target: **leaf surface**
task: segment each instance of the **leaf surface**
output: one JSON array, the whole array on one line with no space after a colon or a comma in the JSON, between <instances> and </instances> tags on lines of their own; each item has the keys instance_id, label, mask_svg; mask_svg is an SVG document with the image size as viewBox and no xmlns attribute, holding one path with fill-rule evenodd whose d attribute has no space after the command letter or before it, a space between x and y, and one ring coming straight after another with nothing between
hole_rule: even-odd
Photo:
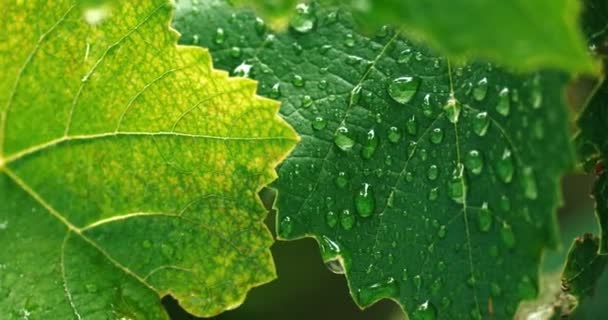
<instances>
[{"instance_id":1,"label":"leaf surface","mask_svg":"<svg viewBox=\"0 0 608 320\"><path fill-rule=\"evenodd\" d=\"M541 67L552 67L571 72L592 72L595 68L592 60L587 53L583 36L578 24L579 4L578 0L531 0L495 1L455 0L449 1L437 0L423 1L409 0L369 1L351 0L347 1L321 0L325 4L330 3L347 5L355 11L359 21L367 29L377 28L388 23L401 26L408 32L427 41L450 57L459 59L470 57L493 61L520 70L534 71ZM286 16L297 16L296 4L301 1L290 0L276 1L244 1L236 0L236 3L255 7L268 16L284 22Z\"/></svg>"},{"instance_id":2,"label":"leaf surface","mask_svg":"<svg viewBox=\"0 0 608 320\"><path fill-rule=\"evenodd\" d=\"M281 113L302 137L302 141L279 169L277 209L279 234L285 240L312 236L319 242L324 259L334 271L346 273L352 295L360 306L367 307L379 299L388 298L398 301L412 318L506 318L513 315L520 300L534 297L537 292L538 266L543 248L554 244L554 208L559 199L557 193L560 174L572 165L566 112L560 92L566 79L553 73L515 75L484 63L456 66L385 28L373 39L356 33L350 14L343 10L319 10L314 18L317 26L309 30L272 34L251 12L235 10L219 1L203 1L193 7L188 1L179 1L175 23L184 43L209 46L219 67L260 80L259 94L283 101Z\"/></svg>"},{"instance_id":3,"label":"leaf surface","mask_svg":"<svg viewBox=\"0 0 608 320\"><path fill-rule=\"evenodd\" d=\"M249 288L269 281L276 276L269 248L273 239L263 223L266 212L257 197L257 191L276 177L273 168L292 147L297 138L291 128L277 116L278 103L255 96L256 82L246 79L229 78L225 72L213 70L209 53L199 48L176 46L177 35L167 27L173 10L168 1L154 0L91 8L78 1L22 1L2 3L0 56L0 193L0 313L4 319L167 319L159 298L169 294L179 300L182 306L195 315L212 315L240 304Z\"/></svg>"}]
</instances>

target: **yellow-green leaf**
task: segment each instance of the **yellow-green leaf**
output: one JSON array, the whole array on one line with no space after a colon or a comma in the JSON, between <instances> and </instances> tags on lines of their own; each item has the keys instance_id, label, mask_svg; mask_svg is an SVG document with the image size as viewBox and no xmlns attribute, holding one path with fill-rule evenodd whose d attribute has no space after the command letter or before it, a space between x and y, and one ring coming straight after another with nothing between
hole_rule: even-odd
<instances>
[{"instance_id":1,"label":"yellow-green leaf","mask_svg":"<svg viewBox=\"0 0 608 320\"><path fill-rule=\"evenodd\" d=\"M229 78L225 72L213 70L209 53L201 48L176 46L177 34L168 28L172 7L167 0L123 2L114 6L86 7L76 0L46 1L2 1L0 28L0 210L0 319L167 319L159 298L171 294L190 312L197 315L212 315L240 304L249 288L272 280L275 273L269 249L273 239L261 220L267 215L257 196L257 191L276 177L274 167L287 153L298 139L291 128L277 116L278 102L254 96L256 84L253 80Z\"/></svg>"}]
</instances>

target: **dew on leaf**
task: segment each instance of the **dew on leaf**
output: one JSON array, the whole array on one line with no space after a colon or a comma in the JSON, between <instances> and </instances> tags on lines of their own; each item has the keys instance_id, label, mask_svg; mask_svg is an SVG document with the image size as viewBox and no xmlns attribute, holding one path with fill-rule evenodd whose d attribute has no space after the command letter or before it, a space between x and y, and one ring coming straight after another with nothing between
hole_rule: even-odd
<instances>
[{"instance_id":1,"label":"dew on leaf","mask_svg":"<svg viewBox=\"0 0 608 320\"><path fill-rule=\"evenodd\" d=\"M427 175L428 179L433 181L437 179L439 173L439 169L437 165L431 165L427 171Z\"/></svg>"},{"instance_id":2,"label":"dew on leaf","mask_svg":"<svg viewBox=\"0 0 608 320\"><path fill-rule=\"evenodd\" d=\"M318 130L322 130L326 127L327 123L325 119L323 117L319 116L318 116L313 120L312 125L313 129Z\"/></svg>"},{"instance_id":3,"label":"dew on leaf","mask_svg":"<svg viewBox=\"0 0 608 320\"><path fill-rule=\"evenodd\" d=\"M263 35L266 31L266 24L263 19L262 19L258 17L255 20L254 24L254 28L256 31L258 35Z\"/></svg>"},{"instance_id":4,"label":"dew on leaf","mask_svg":"<svg viewBox=\"0 0 608 320\"><path fill-rule=\"evenodd\" d=\"M296 87L303 87L305 83L305 82L302 76L295 74L292 79L292 84Z\"/></svg>"},{"instance_id":5,"label":"dew on leaf","mask_svg":"<svg viewBox=\"0 0 608 320\"><path fill-rule=\"evenodd\" d=\"M434 201L432 200L436 200L438 197L438 195L439 191L437 187L431 189L430 190L428 194L428 199Z\"/></svg>"},{"instance_id":6,"label":"dew on leaf","mask_svg":"<svg viewBox=\"0 0 608 320\"><path fill-rule=\"evenodd\" d=\"M330 228L334 228L337 224L338 222L338 218L337 214L333 211L327 211L325 218L327 224Z\"/></svg>"},{"instance_id":7,"label":"dew on leaf","mask_svg":"<svg viewBox=\"0 0 608 320\"><path fill-rule=\"evenodd\" d=\"M467 153L467 154L465 158L465 165L473 174L477 175L481 174L484 165L483 158L481 154L478 150L472 150Z\"/></svg>"},{"instance_id":8,"label":"dew on leaf","mask_svg":"<svg viewBox=\"0 0 608 320\"><path fill-rule=\"evenodd\" d=\"M375 209L375 199L373 189L370 184L364 183L359 191L355 197L355 207L358 214L362 217L368 217L372 215Z\"/></svg>"},{"instance_id":9,"label":"dew on leaf","mask_svg":"<svg viewBox=\"0 0 608 320\"><path fill-rule=\"evenodd\" d=\"M340 222L343 229L347 230L351 230L353 227L355 222L355 218L353 214L348 209L344 209L346 210L343 210L340 216Z\"/></svg>"},{"instance_id":10,"label":"dew on leaf","mask_svg":"<svg viewBox=\"0 0 608 320\"><path fill-rule=\"evenodd\" d=\"M502 182L506 183L510 183L512 180L514 172L514 166L513 162L512 153L510 149L504 149L502 156L496 161L495 165L498 176Z\"/></svg>"},{"instance_id":11,"label":"dew on leaf","mask_svg":"<svg viewBox=\"0 0 608 320\"><path fill-rule=\"evenodd\" d=\"M387 298L391 297L396 298L399 292L399 288L397 282L394 278L390 277L382 281L372 284L364 288L359 289L358 296L359 304L366 306L371 304L383 298Z\"/></svg>"},{"instance_id":12,"label":"dew on leaf","mask_svg":"<svg viewBox=\"0 0 608 320\"><path fill-rule=\"evenodd\" d=\"M422 279L421 275L415 275L412 279L416 290L420 290L422 286Z\"/></svg>"},{"instance_id":13,"label":"dew on leaf","mask_svg":"<svg viewBox=\"0 0 608 320\"><path fill-rule=\"evenodd\" d=\"M509 92L509 89L505 87L499 93L499 97L498 102L496 106L496 111L500 114L504 116L508 116L510 112L511 106L511 100Z\"/></svg>"},{"instance_id":14,"label":"dew on leaf","mask_svg":"<svg viewBox=\"0 0 608 320\"><path fill-rule=\"evenodd\" d=\"M286 216L281 219L279 226L279 231L282 237L289 237L291 234L293 230L293 222L291 218L292 217Z\"/></svg>"},{"instance_id":15,"label":"dew on leaf","mask_svg":"<svg viewBox=\"0 0 608 320\"><path fill-rule=\"evenodd\" d=\"M393 80L391 82L389 85L388 90L389 95L392 99L401 104L405 104L409 102L414 96L418 90L421 82L420 78L416 77L404 76L406 77L400 77Z\"/></svg>"},{"instance_id":16,"label":"dew on leaf","mask_svg":"<svg viewBox=\"0 0 608 320\"><path fill-rule=\"evenodd\" d=\"M343 172L339 172L337 177L335 181L337 186L342 189L346 187L348 183L348 178L346 177L346 173L342 171Z\"/></svg>"},{"instance_id":17,"label":"dew on leaf","mask_svg":"<svg viewBox=\"0 0 608 320\"><path fill-rule=\"evenodd\" d=\"M328 270L335 274L344 274L345 272L344 268L340 260L338 259L333 259L335 260L330 260L326 262L325 261L325 266L326 266Z\"/></svg>"},{"instance_id":18,"label":"dew on leaf","mask_svg":"<svg viewBox=\"0 0 608 320\"><path fill-rule=\"evenodd\" d=\"M406 127L407 133L413 136L415 136L417 133L417 121L415 115L411 115L406 122Z\"/></svg>"},{"instance_id":19,"label":"dew on leaf","mask_svg":"<svg viewBox=\"0 0 608 320\"><path fill-rule=\"evenodd\" d=\"M503 221L500 232L502 241L507 248L511 249L515 247L516 239L515 241L515 236L511 227L508 223L504 222Z\"/></svg>"},{"instance_id":20,"label":"dew on leaf","mask_svg":"<svg viewBox=\"0 0 608 320\"><path fill-rule=\"evenodd\" d=\"M397 62L400 64L405 64L409 62L413 54L411 49L409 48L406 49L402 51L401 51L397 59Z\"/></svg>"},{"instance_id":21,"label":"dew on leaf","mask_svg":"<svg viewBox=\"0 0 608 320\"><path fill-rule=\"evenodd\" d=\"M313 9L308 5L303 3L299 3L296 8L296 14L292 18L290 22L290 27L294 30L300 33L307 33L311 31L315 26L317 18L315 13Z\"/></svg>"},{"instance_id":22,"label":"dew on leaf","mask_svg":"<svg viewBox=\"0 0 608 320\"><path fill-rule=\"evenodd\" d=\"M217 28L214 37L214 42L217 44L222 44L225 40L226 37L225 34L224 30L221 28Z\"/></svg>"},{"instance_id":23,"label":"dew on leaf","mask_svg":"<svg viewBox=\"0 0 608 320\"><path fill-rule=\"evenodd\" d=\"M392 143L398 143L401 139L401 134L398 128L393 126L389 128L389 131L387 136L388 140Z\"/></svg>"},{"instance_id":24,"label":"dew on leaf","mask_svg":"<svg viewBox=\"0 0 608 320\"><path fill-rule=\"evenodd\" d=\"M482 101L486 98L488 90L488 79L484 77L480 80L477 83L474 89L473 90L473 97L478 101Z\"/></svg>"},{"instance_id":25,"label":"dew on leaf","mask_svg":"<svg viewBox=\"0 0 608 320\"><path fill-rule=\"evenodd\" d=\"M493 219L492 213L489 207L487 202L484 202L478 212L478 224L479 230L483 232L487 232L490 231L492 225Z\"/></svg>"},{"instance_id":26,"label":"dew on leaf","mask_svg":"<svg viewBox=\"0 0 608 320\"><path fill-rule=\"evenodd\" d=\"M334 142L337 147L343 151L350 151L356 142L351 138L348 135L349 130L345 127L343 126L338 128L334 137Z\"/></svg>"},{"instance_id":27,"label":"dew on leaf","mask_svg":"<svg viewBox=\"0 0 608 320\"><path fill-rule=\"evenodd\" d=\"M235 58L239 58L242 54L242 52L241 48L237 47L233 47L230 49L230 53L231 57Z\"/></svg>"},{"instance_id":28,"label":"dew on leaf","mask_svg":"<svg viewBox=\"0 0 608 320\"><path fill-rule=\"evenodd\" d=\"M443 140L444 134L442 129L440 128L435 128L431 131L430 136L430 141L435 144L438 144L442 142Z\"/></svg>"},{"instance_id":29,"label":"dew on leaf","mask_svg":"<svg viewBox=\"0 0 608 320\"><path fill-rule=\"evenodd\" d=\"M368 130L365 141L361 149L361 157L364 159L368 159L372 158L376 151L379 144L379 137L376 135L374 130L373 129L369 131Z\"/></svg>"},{"instance_id":30,"label":"dew on leaf","mask_svg":"<svg viewBox=\"0 0 608 320\"><path fill-rule=\"evenodd\" d=\"M445 238L447 231L447 229L445 225L444 225L440 226L440 227L438 231L438 237L442 239Z\"/></svg>"},{"instance_id":31,"label":"dew on leaf","mask_svg":"<svg viewBox=\"0 0 608 320\"><path fill-rule=\"evenodd\" d=\"M412 320L433 320L437 319L437 310L435 306L429 301L428 300L421 304L412 312L411 317Z\"/></svg>"},{"instance_id":32,"label":"dew on leaf","mask_svg":"<svg viewBox=\"0 0 608 320\"><path fill-rule=\"evenodd\" d=\"M355 46L355 41L352 34L347 34L344 42L345 46L351 48Z\"/></svg>"},{"instance_id":33,"label":"dew on leaf","mask_svg":"<svg viewBox=\"0 0 608 320\"><path fill-rule=\"evenodd\" d=\"M454 124L458 123L462 107L460 103L452 96L451 96L446 103L443 108L449 121Z\"/></svg>"},{"instance_id":34,"label":"dew on leaf","mask_svg":"<svg viewBox=\"0 0 608 320\"><path fill-rule=\"evenodd\" d=\"M475 115L475 116L472 121L472 124L473 130L478 136L483 137L487 132L490 122L490 120L487 112L480 112Z\"/></svg>"},{"instance_id":35,"label":"dew on leaf","mask_svg":"<svg viewBox=\"0 0 608 320\"><path fill-rule=\"evenodd\" d=\"M466 184L464 174L464 167L462 163L459 163L453 171L451 179L448 184L448 193L451 199L457 203L464 204L466 199Z\"/></svg>"},{"instance_id":36,"label":"dew on leaf","mask_svg":"<svg viewBox=\"0 0 608 320\"><path fill-rule=\"evenodd\" d=\"M522 182L524 190L524 194L526 198L533 200L538 197L538 193L536 181L533 169L532 167L525 167L522 171Z\"/></svg>"}]
</instances>

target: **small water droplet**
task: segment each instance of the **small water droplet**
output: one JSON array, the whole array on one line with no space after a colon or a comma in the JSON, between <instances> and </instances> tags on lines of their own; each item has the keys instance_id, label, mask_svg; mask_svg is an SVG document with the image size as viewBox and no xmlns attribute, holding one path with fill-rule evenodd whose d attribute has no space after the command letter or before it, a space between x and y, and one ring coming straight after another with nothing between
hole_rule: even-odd
<instances>
[{"instance_id":1,"label":"small water droplet","mask_svg":"<svg viewBox=\"0 0 608 320\"><path fill-rule=\"evenodd\" d=\"M300 33L307 33L311 31L315 26L317 20L316 15L313 9L308 5L303 3L299 3L296 8L296 14L292 18L290 24L291 28L296 31Z\"/></svg>"},{"instance_id":2,"label":"small water droplet","mask_svg":"<svg viewBox=\"0 0 608 320\"><path fill-rule=\"evenodd\" d=\"M473 94L474 98L478 101L480 101L484 100L487 95L488 87L488 79L484 77L480 80L478 82L473 90Z\"/></svg>"},{"instance_id":3,"label":"small water droplet","mask_svg":"<svg viewBox=\"0 0 608 320\"><path fill-rule=\"evenodd\" d=\"M451 198L457 203L462 204L466 201L466 192L467 190L464 173L464 166L462 163L458 163L452 174L451 180L448 184L448 193Z\"/></svg>"},{"instance_id":4,"label":"small water droplet","mask_svg":"<svg viewBox=\"0 0 608 320\"><path fill-rule=\"evenodd\" d=\"M326 127L327 123L325 119L319 116L317 116L313 121L312 125L313 129L318 130L322 130Z\"/></svg>"},{"instance_id":5,"label":"small water droplet","mask_svg":"<svg viewBox=\"0 0 608 320\"><path fill-rule=\"evenodd\" d=\"M364 288L359 290L358 295L358 301L360 305L367 306L383 298L397 298L399 291L398 285L394 278L390 277L380 282L375 283Z\"/></svg>"},{"instance_id":6,"label":"small water droplet","mask_svg":"<svg viewBox=\"0 0 608 320\"><path fill-rule=\"evenodd\" d=\"M465 165L473 174L478 175L482 173L484 163L483 158L480 152L476 150L472 150L467 153L465 160Z\"/></svg>"},{"instance_id":7,"label":"small water droplet","mask_svg":"<svg viewBox=\"0 0 608 320\"><path fill-rule=\"evenodd\" d=\"M502 223L501 232L501 238L506 247L510 249L514 248L515 246L516 241L515 240L515 236L511 227L508 223L504 222Z\"/></svg>"},{"instance_id":8,"label":"small water droplet","mask_svg":"<svg viewBox=\"0 0 608 320\"><path fill-rule=\"evenodd\" d=\"M537 198L538 197L538 193L536 181L533 169L532 167L525 167L522 172L523 175L522 180L524 191L524 195L529 199L533 200Z\"/></svg>"},{"instance_id":9,"label":"small water droplet","mask_svg":"<svg viewBox=\"0 0 608 320\"><path fill-rule=\"evenodd\" d=\"M422 284L422 279L421 275L415 275L413 278L413 282L416 288L416 290L420 291Z\"/></svg>"},{"instance_id":10,"label":"small water droplet","mask_svg":"<svg viewBox=\"0 0 608 320\"><path fill-rule=\"evenodd\" d=\"M325 218L327 224L330 228L334 228L337 224L338 222L338 218L337 214L333 211L327 211Z\"/></svg>"},{"instance_id":11,"label":"small water droplet","mask_svg":"<svg viewBox=\"0 0 608 320\"><path fill-rule=\"evenodd\" d=\"M318 87L319 89L323 90L327 89L328 83L326 80L321 80L320 82L319 80Z\"/></svg>"},{"instance_id":12,"label":"small water droplet","mask_svg":"<svg viewBox=\"0 0 608 320\"><path fill-rule=\"evenodd\" d=\"M437 165L431 165L428 170L427 172L427 176L429 180L433 181L437 179L438 178L439 170Z\"/></svg>"},{"instance_id":13,"label":"small water droplet","mask_svg":"<svg viewBox=\"0 0 608 320\"><path fill-rule=\"evenodd\" d=\"M263 19L262 19L258 17L255 19L254 26L254 27L258 35L263 35L266 31L266 25Z\"/></svg>"},{"instance_id":14,"label":"small water droplet","mask_svg":"<svg viewBox=\"0 0 608 320\"><path fill-rule=\"evenodd\" d=\"M237 47L233 47L230 49L230 53L231 57L235 58L239 58L242 54L241 48Z\"/></svg>"},{"instance_id":15,"label":"small water droplet","mask_svg":"<svg viewBox=\"0 0 608 320\"><path fill-rule=\"evenodd\" d=\"M431 131L430 136L430 141L435 144L438 144L442 142L444 137L444 134L442 129L440 128L435 128Z\"/></svg>"},{"instance_id":16,"label":"small water droplet","mask_svg":"<svg viewBox=\"0 0 608 320\"><path fill-rule=\"evenodd\" d=\"M344 42L345 46L351 48L355 46L355 41L352 34L347 34Z\"/></svg>"},{"instance_id":17,"label":"small water droplet","mask_svg":"<svg viewBox=\"0 0 608 320\"><path fill-rule=\"evenodd\" d=\"M537 109L541 107L543 102L542 87L540 80L540 75L536 74L533 80L532 86L531 99L532 108Z\"/></svg>"},{"instance_id":18,"label":"small water droplet","mask_svg":"<svg viewBox=\"0 0 608 320\"><path fill-rule=\"evenodd\" d=\"M387 136L389 141L392 143L398 143L401 139L401 134L398 128L393 126L389 128L389 131Z\"/></svg>"},{"instance_id":19,"label":"small water droplet","mask_svg":"<svg viewBox=\"0 0 608 320\"><path fill-rule=\"evenodd\" d=\"M437 199L439 191L437 187L430 189L428 196L428 199L433 201Z\"/></svg>"},{"instance_id":20,"label":"small water droplet","mask_svg":"<svg viewBox=\"0 0 608 320\"><path fill-rule=\"evenodd\" d=\"M358 214L362 217L368 217L372 215L375 209L375 199L372 187L368 184L364 183L361 189L355 197L355 207Z\"/></svg>"},{"instance_id":21,"label":"small water droplet","mask_svg":"<svg viewBox=\"0 0 608 320\"><path fill-rule=\"evenodd\" d=\"M496 166L496 171L501 181L505 183L510 183L512 180L514 172L514 168L511 150L505 148L501 157L496 163L495 168Z\"/></svg>"},{"instance_id":22,"label":"small water droplet","mask_svg":"<svg viewBox=\"0 0 608 320\"><path fill-rule=\"evenodd\" d=\"M334 142L337 147L343 151L350 151L356 142L351 138L348 135L349 130L345 127L343 126L338 128L334 137Z\"/></svg>"},{"instance_id":23,"label":"small water droplet","mask_svg":"<svg viewBox=\"0 0 608 320\"><path fill-rule=\"evenodd\" d=\"M415 116L413 114L406 122L406 129L409 135L415 136L417 133L417 121Z\"/></svg>"},{"instance_id":24,"label":"small water droplet","mask_svg":"<svg viewBox=\"0 0 608 320\"><path fill-rule=\"evenodd\" d=\"M362 86L360 85L356 85L352 90L350 94L350 105L355 105L359 103L361 96Z\"/></svg>"},{"instance_id":25,"label":"small water droplet","mask_svg":"<svg viewBox=\"0 0 608 320\"><path fill-rule=\"evenodd\" d=\"M221 28L217 28L216 31L214 38L214 42L219 45L220 44L222 44L225 40L226 37L225 34L224 30Z\"/></svg>"},{"instance_id":26,"label":"small water droplet","mask_svg":"<svg viewBox=\"0 0 608 320\"><path fill-rule=\"evenodd\" d=\"M405 77L400 77L393 80L390 84L388 88L388 92L390 97L397 102L401 104L405 104L409 102L414 96L418 90L421 82L420 78L416 77L411 77L407 76Z\"/></svg>"},{"instance_id":27,"label":"small water droplet","mask_svg":"<svg viewBox=\"0 0 608 320\"><path fill-rule=\"evenodd\" d=\"M291 217L287 216L285 216L285 217L281 219L279 226L279 232L282 237L287 238L290 236L293 230L293 225Z\"/></svg>"},{"instance_id":28,"label":"small water droplet","mask_svg":"<svg viewBox=\"0 0 608 320\"><path fill-rule=\"evenodd\" d=\"M440 227L438 231L438 237L442 239L445 238L447 230L446 226L444 225L440 226Z\"/></svg>"},{"instance_id":29,"label":"small water droplet","mask_svg":"<svg viewBox=\"0 0 608 320\"><path fill-rule=\"evenodd\" d=\"M428 300L418 306L412 313L411 318L413 320L433 320L437 319L437 310L435 306L430 302Z\"/></svg>"},{"instance_id":30,"label":"small water droplet","mask_svg":"<svg viewBox=\"0 0 608 320\"><path fill-rule=\"evenodd\" d=\"M375 133L373 129L367 132L366 139L361 150L361 157L364 159L368 159L372 158L372 157L376 151L379 144L379 139Z\"/></svg>"},{"instance_id":31,"label":"small water droplet","mask_svg":"<svg viewBox=\"0 0 608 320\"><path fill-rule=\"evenodd\" d=\"M292 79L292 84L296 87L303 87L305 83L305 82L302 76L295 74Z\"/></svg>"},{"instance_id":32,"label":"small water droplet","mask_svg":"<svg viewBox=\"0 0 608 320\"><path fill-rule=\"evenodd\" d=\"M475 115L475 116L473 120L473 129L476 134L481 137L485 136L487 132L490 122L490 120L487 112L480 112Z\"/></svg>"},{"instance_id":33,"label":"small water droplet","mask_svg":"<svg viewBox=\"0 0 608 320\"><path fill-rule=\"evenodd\" d=\"M486 232L490 231L492 225L493 219L492 213L488 206L488 202L484 202L478 213L478 226L481 232Z\"/></svg>"},{"instance_id":34,"label":"small water droplet","mask_svg":"<svg viewBox=\"0 0 608 320\"><path fill-rule=\"evenodd\" d=\"M338 176L336 178L336 184L339 188L343 189L347 186L348 182L348 179L345 172L339 172Z\"/></svg>"},{"instance_id":35,"label":"small water droplet","mask_svg":"<svg viewBox=\"0 0 608 320\"><path fill-rule=\"evenodd\" d=\"M511 106L511 100L509 92L509 89L505 87L499 93L499 98L498 103L496 106L496 111L500 114L504 116L508 116L510 112Z\"/></svg>"},{"instance_id":36,"label":"small water droplet","mask_svg":"<svg viewBox=\"0 0 608 320\"><path fill-rule=\"evenodd\" d=\"M340 221L343 228L343 229L347 230L351 230L353 227L355 223L355 218L353 214L348 209L344 209L346 210L343 210L340 217Z\"/></svg>"},{"instance_id":37,"label":"small water droplet","mask_svg":"<svg viewBox=\"0 0 608 320\"><path fill-rule=\"evenodd\" d=\"M313 105L313 100L311 96L307 95L304 95L302 98L301 104L303 108L308 108Z\"/></svg>"},{"instance_id":38,"label":"small water droplet","mask_svg":"<svg viewBox=\"0 0 608 320\"><path fill-rule=\"evenodd\" d=\"M271 98L276 99L280 97L281 95L280 83L276 83L272 86L271 90L270 95Z\"/></svg>"},{"instance_id":39,"label":"small water droplet","mask_svg":"<svg viewBox=\"0 0 608 320\"><path fill-rule=\"evenodd\" d=\"M401 51L398 57L397 62L400 64L405 64L409 62L413 54L411 49L410 48L404 49L406 50Z\"/></svg>"}]
</instances>

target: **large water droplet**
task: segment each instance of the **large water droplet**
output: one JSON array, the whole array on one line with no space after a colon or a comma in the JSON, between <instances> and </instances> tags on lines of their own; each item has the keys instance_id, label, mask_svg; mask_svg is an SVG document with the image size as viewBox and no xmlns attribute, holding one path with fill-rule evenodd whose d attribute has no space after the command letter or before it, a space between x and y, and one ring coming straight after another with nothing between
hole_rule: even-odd
<instances>
[{"instance_id":1,"label":"large water droplet","mask_svg":"<svg viewBox=\"0 0 608 320\"><path fill-rule=\"evenodd\" d=\"M311 31L315 26L317 18L313 9L308 5L303 3L299 3L296 8L296 14L292 18L290 24L291 28L296 31L302 33L306 33Z\"/></svg>"},{"instance_id":2,"label":"large water droplet","mask_svg":"<svg viewBox=\"0 0 608 320\"><path fill-rule=\"evenodd\" d=\"M391 98L397 102L401 104L405 104L409 102L414 96L418 90L421 82L420 78L416 77L411 77L407 76L405 77L400 77L393 80L390 84L388 88L388 92Z\"/></svg>"},{"instance_id":3,"label":"large water droplet","mask_svg":"<svg viewBox=\"0 0 608 320\"><path fill-rule=\"evenodd\" d=\"M351 48L355 46L355 40L352 34L347 34L344 42L345 46Z\"/></svg>"},{"instance_id":4,"label":"large water droplet","mask_svg":"<svg viewBox=\"0 0 608 320\"><path fill-rule=\"evenodd\" d=\"M488 206L488 203L484 202L478 213L478 225L479 229L483 232L487 232L490 231L492 225L493 219L492 213Z\"/></svg>"},{"instance_id":5,"label":"large water droplet","mask_svg":"<svg viewBox=\"0 0 608 320\"><path fill-rule=\"evenodd\" d=\"M326 262L325 261L325 265L332 273L339 274L344 274L345 272L344 268L340 260L338 259L333 259L335 260L330 260Z\"/></svg>"},{"instance_id":6,"label":"large water droplet","mask_svg":"<svg viewBox=\"0 0 608 320\"><path fill-rule=\"evenodd\" d=\"M536 181L533 169L532 167L525 167L523 170L522 174L523 174L522 180L524 191L524 195L529 199L533 200L537 198L538 197L538 193Z\"/></svg>"},{"instance_id":7,"label":"large water droplet","mask_svg":"<svg viewBox=\"0 0 608 320\"><path fill-rule=\"evenodd\" d=\"M394 278L390 277L385 280L368 286L364 288L359 290L358 295L359 305L367 306L383 298L397 298L399 291L398 285Z\"/></svg>"},{"instance_id":8,"label":"large water droplet","mask_svg":"<svg viewBox=\"0 0 608 320\"><path fill-rule=\"evenodd\" d=\"M487 132L490 122L490 120L487 112L480 112L475 115L475 116L473 120L473 129L476 134L481 137L484 136Z\"/></svg>"},{"instance_id":9,"label":"large water droplet","mask_svg":"<svg viewBox=\"0 0 608 320\"><path fill-rule=\"evenodd\" d=\"M430 141L435 144L438 144L442 142L443 140L444 134L442 129L440 128L435 128L431 131L430 136Z\"/></svg>"},{"instance_id":10,"label":"large water droplet","mask_svg":"<svg viewBox=\"0 0 608 320\"><path fill-rule=\"evenodd\" d=\"M353 214L348 209L344 209L346 210L343 210L340 217L340 221L343 228L343 229L347 230L351 230L353 227L355 223L355 218Z\"/></svg>"},{"instance_id":11,"label":"large water droplet","mask_svg":"<svg viewBox=\"0 0 608 320\"><path fill-rule=\"evenodd\" d=\"M504 116L508 116L510 112L511 104L511 97L510 99L509 89L505 87L499 93L499 98L498 103L496 106L496 111L500 114Z\"/></svg>"},{"instance_id":12,"label":"large water droplet","mask_svg":"<svg viewBox=\"0 0 608 320\"><path fill-rule=\"evenodd\" d=\"M405 64L409 62L413 54L412 50L409 48L406 49L402 51L401 51L398 57L397 62L400 64Z\"/></svg>"},{"instance_id":13,"label":"large water droplet","mask_svg":"<svg viewBox=\"0 0 608 320\"><path fill-rule=\"evenodd\" d=\"M309 95L305 95L302 97L301 106L304 108L308 108L313 105L313 100L311 96Z\"/></svg>"},{"instance_id":14,"label":"large water droplet","mask_svg":"<svg viewBox=\"0 0 608 320\"><path fill-rule=\"evenodd\" d=\"M514 233L510 225L507 223L503 221L500 232L501 234L501 238L506 247L510 249L514 248L516 242Z\"/></svg>"},{"instance_id":15,"label":"large water droplet","mask_svg":"<svg viewBox=\"0 0 608 320\"><path fill-rule=\"evenodd\" d=\"M484 100L487 95L488 87L488 79L484 77L480 80L478 82L473 90L473 94L474 98L478 101L480 101Z\"/></svg>"},{"instance_id":16,"label":"large water droplet","mask_svg":"<svg viewBox=\"0 0 608 320\"><path fill-rule=\"evenodd\" d=\"M356 142L351 138L348 135L349 130L345 127L343 126L338 128L334 137L334 142L337 147L343 151L350 151Z\"/></svg>"},{"instance_id":17,"label":"large water droplet","mask_svg":"<svg viewBox=\"0 0 608 320\"><path fill-rule=\"evenodd\" d=\"M375 199L371 185L364 183L361 189L355 197L355 206L356 210L361 217L368 217L372 215L375 209Z\"/></svg>"},{"instance_id":18,"label":"large water droplet","mask_svg":"<svg viewBox=\"0 0 608 320\"><path fill-rule=\"evenodd\" d=\"M496 163L495 168L496 166L496 171L501 181L505 183L510 183L512 180L514 172L514 168L512 154L511 150L505 148L501 157Z\"/></svg>"},{"instance_id":19,"label":"large water droplet","mask_svg":"<svg viewBox=\"0 0 608 320\"><path fill-rule=\"evenodd\" d=\"M473 174L478 175L482 172L484 163L483 158L480 152L476 150L472 150L467 153L465 160L465 164L466 166Z\"/></svg>"},{"instance_id":20,"label":"large water droplet","mask_svg":"<svg viewBox=\"0 0 608 320\"><path fill-rule=\"evenodd\" d=\"M430 302L428 300L418 306L411 315L411 320L433 320L437 319L437 310L435 306Z\"/></svg>"},{"instance_id":21,"label":"large water droplet","mask_svg":"<svg viewBox=\"0 0 608 320\"><path fill-rule=\"evenodd\" d=\"M460 115L462 107L460 103L456 100L454 96L451 96L446 103L443 108L450 122L456 124L459 120Z\"/></svg>"},{"instance_id":22,"label":"large water droplet","mask_svg":"<svg viewBox=\"0 0 608 320\"><path fill-rule=\"evenodd\" d=\"M368 131L365 142L364 143L361 150L361 155L363 159L368 159L372 158L372 157L376 151L379 143L379 139L375 133L376 132L372 129L372 130Z\"/></svg>"}]
</instances>

